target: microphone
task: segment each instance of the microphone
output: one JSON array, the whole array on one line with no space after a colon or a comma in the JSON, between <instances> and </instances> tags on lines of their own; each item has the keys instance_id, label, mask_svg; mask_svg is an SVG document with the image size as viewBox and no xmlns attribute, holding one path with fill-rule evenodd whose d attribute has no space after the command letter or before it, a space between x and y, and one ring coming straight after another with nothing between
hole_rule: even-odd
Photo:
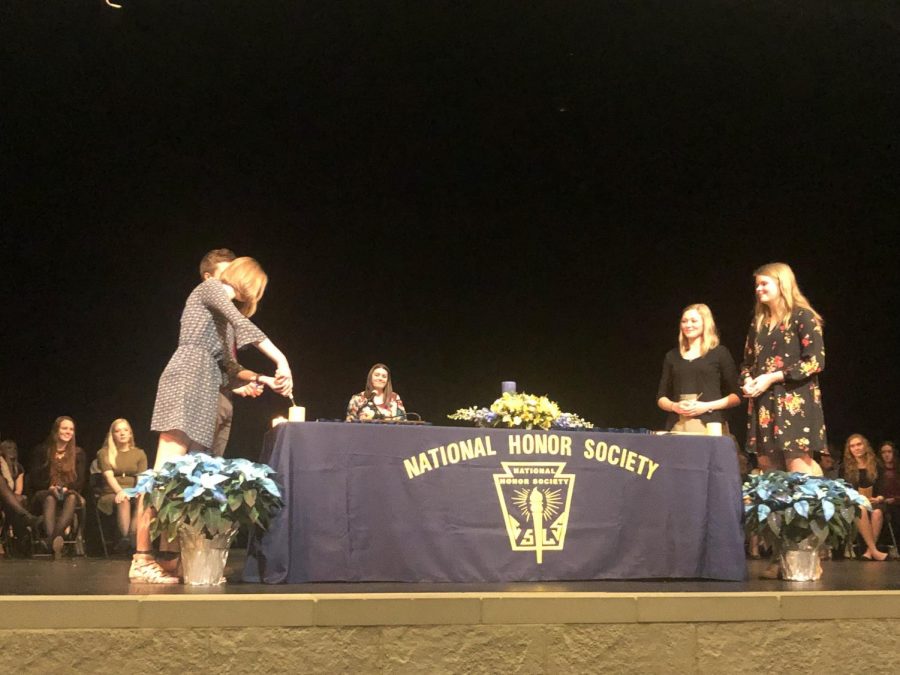
<instances>
[{"instance_id":1,"label":"microphone","mask_svg":"<svg viewBox=\"0 0 900 675\"><path fill-rule=\"evenodd\" d=\"M365 391L366 403L364 407L370 408L374 412L373 420L380 420L385 418L385 416L379 407L374 401L375 396L379 394L375 389Z\"/></svg>"}]
</instances>

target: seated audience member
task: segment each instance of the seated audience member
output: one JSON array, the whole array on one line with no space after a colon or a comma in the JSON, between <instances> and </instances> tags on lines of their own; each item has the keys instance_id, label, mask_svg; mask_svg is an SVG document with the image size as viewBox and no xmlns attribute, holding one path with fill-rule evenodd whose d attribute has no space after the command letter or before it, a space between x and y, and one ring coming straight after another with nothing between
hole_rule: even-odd
<instances>
[{"instance_id":1,"label":"seated audience member","mask_svg":"<svg viewBox=\"0 0 900 675\"><path fill-rule=\"evenodd\" d=\"M69 417L63 416L56 419L47 440L33 450L33 468L29 475L29 483L31 487L33 510L43 514L47 548L53 552L55 558L61 557L64 543L63 535L73 524L76 507L83 503L82 491L85 480L85 456L83 450L75 444L75 422Z\"/></svg>"},{"instance_id":2,"label":"seated audience member","mask_svg":"<svg viewBox=\"0 0 900 675\"><path fill-rule=\"evenodd\" d=\"M845 479L862 494L871 500L873 499L873 486L878 476L877 467L874 453L868 440L860 434L853 434L848 439L845 446L843 466ZM873 561L883 561L887 558L887 554L877 550L874 534L875 525L880 530L883 515L880 510L876 509L870 513L863 509L858 522L859 533L867 547L862 556L863 559Z\"/></svg>"},{"instance_id":3,"label":"seated audience member","mask_svg":"<svg viewBox=\"0 0 900 675\"><path fill-rule=\"evenodd\" d=\"M373 365L367 376L366 389L352 397L348 404L345 421L394 420L406 419L406 411L398 394L393 391L390 372L387 366L381 363Z\"/></svg>"},{"instance_id":4,"label":"seated audience member","mask_svg":"<svg viewBox=\"0 0 900 675\"><path fill-rule=\"evenodd\" d=\"M22 535L25 527L35 528L39 522L39 518L31 514L26 507L26 498L24 494L24 472L21 465L18 461L18 447L14 441L7 440L0 443L0 508L6 516L7 520L12 526L16 538Z\"/></svg>"},{"instance_id":5,"label":"seated audience member","mask_svg":"<svg viewBox=\"0 0 900 675\"><path fill-rule=\"evenodd\" d=\"M838 465L836 464L834 455L832 454L830 445L829 445L819 453L818 462L821 467L823 477L830 479L835 479L840 477L840 471Z\"/></svg>"},{"instance_id":6,"label":"seated audience member","mask_svg":"<svg viewBox=\"0 0 900 675\"><path fill-rule=\"evenodd\" d=\"M885 441L880 445L878 458L879 470L878 477L874 486L874 494L885 514L885 517L890 519L895 532L900 524L900 474L898 474L898 456L896 445L891 441ZM876 543L880 534L881 524L879 521L879 528L875 530L875 524L873 521L873 533Z\"/></svg>"},{"instance_id":7,"label":"seated audience member","mask_svg":"<svg viewBox=\"0 0 900 675\"><path fill-rule=\"evenodd\" d=\"M137 475L147 470L148 464L147 456L143 450L135 446L132 429L128 421L120 418L111 423L104 446L97 452L97 462L105 480L96 505L103 514L112 515L115 510L119 539L114 550L119 553L128 552L132 547L131 541L134 533L137 498L129 498L123 489L135 487Z\"/></svg>"},{"instance_id":8,"label":"seated audience member","mask_svg":"<svg viewBox=\"0 0 900 675\"><path fill-rule=\"evenodd\" d=\"M744 452L738 452L738 462L742 483L747 482L752 475L756 475L761 472L757 469L753 468L749 455ZM746 547L749 557L756 559L760 559L760 536L747 534L746 537Z\"/></svg>"}]
</instances>

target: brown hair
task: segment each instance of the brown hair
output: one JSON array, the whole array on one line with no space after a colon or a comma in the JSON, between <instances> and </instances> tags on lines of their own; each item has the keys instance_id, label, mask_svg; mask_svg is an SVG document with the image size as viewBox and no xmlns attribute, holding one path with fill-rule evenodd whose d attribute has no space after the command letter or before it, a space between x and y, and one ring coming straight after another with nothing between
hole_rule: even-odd
<instances>
[{"instance_id":1,"label":"brown hair","mask_svg":"<svg viewBox=\"0 0 900 675\"><path fill-rule=\"evenodd\" d=\"M235 292L234 303L244 316L249 317L255 314L258 302L263 297L267 283L267 276L257 261L250 257L238 257L222 273L219 278L222 283L230 286Z\"/></svg>"},{"instance_id":2,"label":"brown hair","mask_svg":"<svg viewBox=\"0 0 900 675\"><path fill-rule=\"evenodd\" d=\"M55 470L66 484L74 482L77 476L76 469L76 439L74 431L71 438L66 444L63 457L57 461L56 456L59 429L63 421L70 421L75 426L74 420L67 416L59 416L54 422L50 434L45 442L46 448L46 457L47 465L50 469L50 475L53 476Z\"/></svg>"},{"instance_id":3,"label":"brown hair","mask_svg":"<svg viewBox=\"0 0 900 675\"><path fill-rule=\"evenodd\" d=\"M385 405L393 399L392 379L390 369L385 364L377 363L371 367L367 377L367 381L366 385L367 389L367 394L374 390L373 380L372 379L374 371L379 368L384 369L387 373L387 381L384 388L383 397Z\"/></svg>"},{"instance_id":4,"label":"brown hair","mask_svg":"<svg viewBox=\"0 0 900 675\"><path fill-rule=\"evenodd\" d=\"M852 434L848 438L845 444L843 460L843 465L844 477L854 486L858 485L859 479L859 469L857 460L850 451L849 447L852 440L856 439L860 439L864 445L865 454L863 459L868 479L874 482L878 474L875 454L867 438L861 434Z\"/></svg>"},{"instance_id":5,"label":"brown hair","mask_svg":"<svg viewBox=\"0 0 900 675\"><path fill-rule=\"evenodd\" d=\"M205 279L205 275L215 276L216 267L219 263L226 262L230 263L236 259L236 254L231 250L224 247L219 249L214 249L205 254L200 263L199 268L201 279Z\"/></svg>"}]
</instances>

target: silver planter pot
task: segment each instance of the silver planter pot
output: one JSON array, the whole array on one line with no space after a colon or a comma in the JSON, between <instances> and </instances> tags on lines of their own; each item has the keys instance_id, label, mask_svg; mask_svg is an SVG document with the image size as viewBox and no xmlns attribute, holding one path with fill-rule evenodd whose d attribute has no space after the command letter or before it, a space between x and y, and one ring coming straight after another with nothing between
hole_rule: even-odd
<instances>
[{"instance_id":1,"label":"silver planter pot","mask_svg":"<svg viewBox=\"0 0 900 675\"><path fill-rule=\"evenodd\" d=\"M780 547L781 572L783 580L800 581L814 581L820 579L822 575L820 552L821 545L816 537L810 537L801 541L781 541Z\"/></svg>"},{"instance_id":2,"label":"silver planter pot","mask_svg":"<svg viewBox=\"0 0 900 675\"><path fill-rule=\"evenodd\" d=\"M236 525L225 534L218 534L209 539L201 530L188 526L181 526L179 530L184 583L189 585L215 586L225 583L224 572L231 543L238 529Z\"/></svg>"}]
</instances>

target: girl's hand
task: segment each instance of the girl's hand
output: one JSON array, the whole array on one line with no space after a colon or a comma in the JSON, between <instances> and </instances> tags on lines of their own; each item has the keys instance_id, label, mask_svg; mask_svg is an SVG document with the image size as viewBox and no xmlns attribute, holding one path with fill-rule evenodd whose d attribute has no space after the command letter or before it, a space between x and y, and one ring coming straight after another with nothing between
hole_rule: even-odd
<instances>
[{"instance_id":1,"label":"girl's hand","mask_svg":"<svg viewBox=\"0 0 900 675\"><path fill-rule=\"evenodd\" d=\"M701 416L710 410L709 403L698 401L687 401L683 403L690 404L687 410L683 415L690 418Z\"/></svg>"},{"instance_id":2,"label":"girl's hand","mask_svg":"<svg viewBox=\"0 0 900 675\"><path fill-rule=\"evenodd\" d=\"M117 504L128 501L130 499L124 491L121 491L115 494L114 502Z\"/></svg>"},{"instance_id":3,"label":"girl's hand","mask_svg":"<svg viewBox=\"0 0 900 675\"><path fill-rule=\"evenodd\" d=\"M777 373L764 373L753 379L746 381L742 389L746 397L755 398L769 389L771 385L780 380Z\"/></svg>"}]
</instances>

